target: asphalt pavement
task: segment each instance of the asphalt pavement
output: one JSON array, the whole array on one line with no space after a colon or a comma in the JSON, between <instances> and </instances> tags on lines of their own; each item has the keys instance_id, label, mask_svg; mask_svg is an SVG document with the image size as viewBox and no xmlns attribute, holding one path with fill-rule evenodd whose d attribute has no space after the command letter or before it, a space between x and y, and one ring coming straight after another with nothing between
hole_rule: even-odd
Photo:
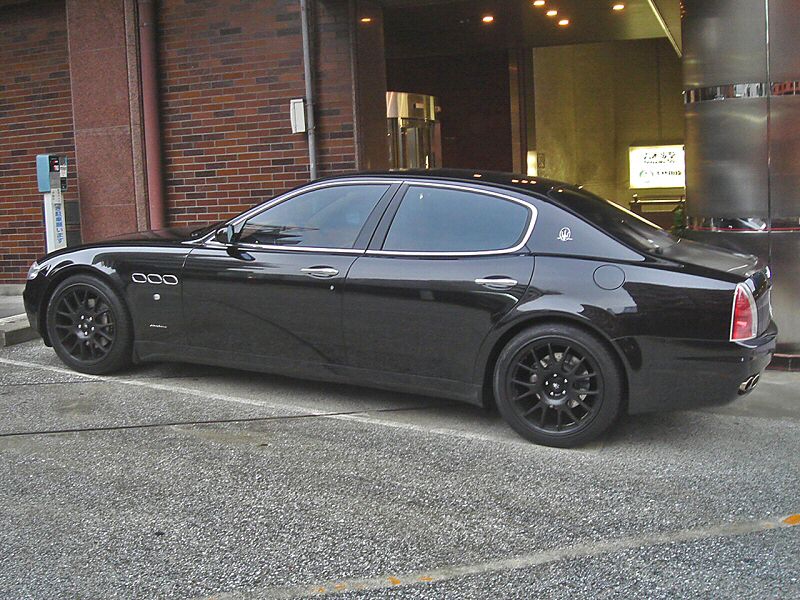
<instances>
[{"instance_id":1,"label":"asphalt pavement","mask_svg":"<svg viewBox=\"0 0 800 600\"><path fill-rule=\"evenodd\" d=\"M444 400L222 369L171 363L138 366L111 378L69 372L39 340L0 350L0 598L457 598L800 598L800 525L800 454L800 373L768 372L754 393L723 408L627 417L606 438L576 451L533 446L515 435L494 413Z\"/></svg>"}]
</instances>

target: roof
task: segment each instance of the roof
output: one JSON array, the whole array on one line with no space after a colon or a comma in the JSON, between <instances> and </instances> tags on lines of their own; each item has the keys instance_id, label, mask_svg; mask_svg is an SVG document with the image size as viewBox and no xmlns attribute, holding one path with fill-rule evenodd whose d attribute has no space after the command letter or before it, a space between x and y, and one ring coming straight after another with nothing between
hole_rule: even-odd
<instances>
[{"instance_id":1,"label":"roof","mask_svg":"<svg viewBox=\"0 0 800 600\"><path fill-rule=\"evenodd\" d=\"M504 172L460 169L411 169L409 170L371 171L336 176L325 179L333 179L359 177L388 177L400 179L410 177L422 179L457 181L467 183L485 183L510 188L520 192L533 192L544 195L554 188L574 188L573 185L544 178Z\"/></svg>"}]
</instances>

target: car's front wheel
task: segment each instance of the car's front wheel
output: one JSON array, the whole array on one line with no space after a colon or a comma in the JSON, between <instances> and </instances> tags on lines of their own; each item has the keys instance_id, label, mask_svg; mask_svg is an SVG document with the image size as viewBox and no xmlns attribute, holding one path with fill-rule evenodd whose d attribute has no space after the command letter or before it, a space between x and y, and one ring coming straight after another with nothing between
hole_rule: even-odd
<instances>
[{"instance_id":1,"label":"car's front wheel","mask_svg":"<svg viewBox=\"0 0 800 600\"><path fill-rule=\"evenodd\" d=\"M494 391L499 411L512 428L525 438L539 444L567 448L587 443L607 430L618 417L622 404L623 385L620 370L613 356L603 343L583 329L569 325L549 325L543 324L530 327L513 338L500 353L494 371Z\"/></svg>"},{"instance_id":2,"label":"car's front wheel","mask_svg":"<svg viewBox=\"0 0 800 600\"><path fill-rule=\"evenodd\" d=\"M81 274L67 278L57 286L48 303L46 325L49 338L56 353L65 364L78 371L93 374L106 374L120 369L130 362L131 355L132 333L127 311L118 294L106 283L94 276Z\"/></svg>"}]
</instances>

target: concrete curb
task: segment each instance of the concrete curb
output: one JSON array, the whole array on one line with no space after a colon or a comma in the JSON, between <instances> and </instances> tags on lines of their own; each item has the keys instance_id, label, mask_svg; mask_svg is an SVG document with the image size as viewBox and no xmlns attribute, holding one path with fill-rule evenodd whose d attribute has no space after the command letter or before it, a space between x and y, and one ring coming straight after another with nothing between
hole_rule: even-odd
<instances>
[{"instance_id":1,"label":"concrete curb","mask_svg":"<svg viewBox=\"0 0 800 600\"><path fill-rule=\"evenodd\" d=\"M37 332L31 327L25 314L20 314L0 319L0 348L28 341L39 337Z\"/></svg>"},{"instance_id":2,"label":"concrete curb","mask_svg":"<svg viewBox=\"0 0 800 600\"><path fill-rule=\"evenodd\" d=\"M21 296L25 288L25 284L0 284L0 296Z\"/></svg>"}]
</instances>

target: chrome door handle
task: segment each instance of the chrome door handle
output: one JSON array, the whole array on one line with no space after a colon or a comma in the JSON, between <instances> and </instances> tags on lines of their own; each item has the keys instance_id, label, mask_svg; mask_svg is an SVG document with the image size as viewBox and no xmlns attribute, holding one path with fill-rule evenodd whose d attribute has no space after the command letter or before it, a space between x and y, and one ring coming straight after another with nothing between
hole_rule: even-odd
<instances>
[{"instance_id":1,"label":"chrome door handle","mask_svg":"<svg viewBox=\"0 0 800 600\"><path fill-rule=\"evenodd\" d=\"M310 276L320 278L329 278L334 277L340 273L337 269L330 267L325 267L322 266L318 267L314 267L302 268L300 271Z\"/></svg>"},{"instance_id":2,"label":"chrome door handle","mask_svg":"<svg viewBox=\"0 0 800 600\"><path fill-rule=\"evenodd\" d=\"M475 279L475 283L488 288L502 290L513 288L518 284L517 280L504 277L489 277L483 278Z\"/></svg>"}]
</instances>

